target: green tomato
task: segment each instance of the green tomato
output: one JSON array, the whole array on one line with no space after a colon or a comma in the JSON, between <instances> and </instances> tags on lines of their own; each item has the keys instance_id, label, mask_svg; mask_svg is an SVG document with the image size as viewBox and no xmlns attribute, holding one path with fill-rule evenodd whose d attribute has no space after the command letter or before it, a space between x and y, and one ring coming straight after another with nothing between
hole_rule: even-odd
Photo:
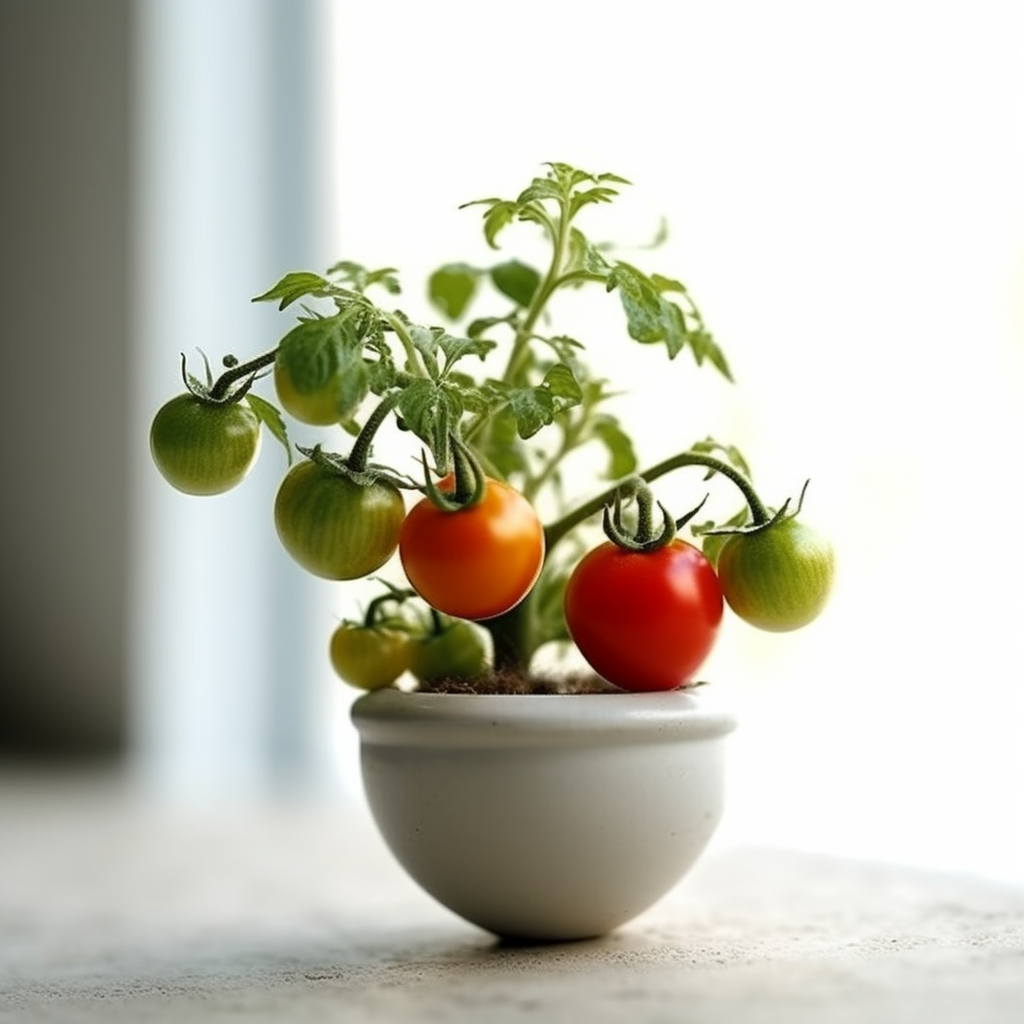
<instances>
[{"instance_id":1,"label":"green tomato","mask_svg":"<svg viewBox=\"0 0 1024 1024\"><path fill-rule=\"evenodd\" d=\"M389 686L409 667L409 654L410 642L407 634L393 630L343 623L334 630L329 645L329 653L332 666L340 678L351 685L366 690L373 690Z\"/></svg>"},{"instance_id":2,"label":"green tomato","mask_svg":"<svg viewBox=\"0 0 1024 1024\"><path fill-rule=\"evenodd\" d=\"M276 393L283 408L294 418L305 424L323 426L337 424L341 418L337 405L338 379L334 374L313 390L298 390L292 374L280 356L274 363L274 381Z\"/></svg>"},{"instance_id":3,"label":"green tomato","mask_svg":"<svg viewBox=\"0 0 1024 1024\"><path fill-rule=\"evenodd\" d=\"M459 680L470 681L486 674L489 669L488 647L483 635L478 628L463 620L455 620L438 632L413 640L410 645L409 656L409 666L414 676L423 683L434 683L446 680Z\"/></svg>"},{"instance_id":4,"label":"green tomato","mask_svg":"<svg viewBox=\"0 0 1024 1024\"><path fill-rule=\"evenodd\" d=\"M319 577L335 580L347 580L361 578L381 567L395 552L405 512L402 495L395 486L381 479L365 486L340 473L311 460L306 460L292 468L282 481L275 499L274 516L277 533L286 551L306 570Z\"/></svg>"},{"instance_id":5,"label":"green tomato","mask_svg":"<svg viewBox=\"0 0 1024 1024\"><path fill-rule=\"evenodd\" d=\"M151 425L150 448L153 460L164 478L176 489L190 495L214 495L228 491L242 481L254 464L260 450L262 435L258 418L248 406L239 402L217 403L201 399L187 391L171 399L158 410Z\"/></svg>"},{"instance_id":6,"label":"green tomato","mask_svg":"<svg viewBox=\"0 0 1024 1024\"><path fill-rule=\"evenodd\" d=\"M824 607L831 589L834 573L834 554L831 544L813 529L791 517L781 520L757 532L732 536L719 553L717 569L725 599L734 612L749 624L768 631L782 632L800 628L815 619Z\"/></svg>"}]
</instances>

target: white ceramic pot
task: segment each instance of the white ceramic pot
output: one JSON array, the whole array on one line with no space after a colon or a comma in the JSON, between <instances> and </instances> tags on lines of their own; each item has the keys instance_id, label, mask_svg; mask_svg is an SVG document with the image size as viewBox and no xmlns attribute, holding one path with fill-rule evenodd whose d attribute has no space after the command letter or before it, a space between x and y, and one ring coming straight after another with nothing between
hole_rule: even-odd
<instances>
[{"instance_id":1,"label":"white ceramic pot","mask_svg":"<svg viewBox=\"0 0 1024 1024\"><path fill-rule=\"evenodd\" d=\"M734 717L692 692L505 696L408 693L386 688L357 699L351 715L361 737L362 772L369 805L385 841L404 868L428 893L461 917L502 937L532 940L569 940L605 934L647 909L680 880L703 850L719 822L723 805L723 738L735 727Z\"/></svg>"}]
</instances>

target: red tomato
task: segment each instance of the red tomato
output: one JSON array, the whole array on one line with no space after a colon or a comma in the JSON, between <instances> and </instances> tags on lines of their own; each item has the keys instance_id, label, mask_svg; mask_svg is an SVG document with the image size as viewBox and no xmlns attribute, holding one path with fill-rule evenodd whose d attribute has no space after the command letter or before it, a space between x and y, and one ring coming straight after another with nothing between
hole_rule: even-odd
<instances>
[{"instance_id":1,"label":"red tomato","mask_svg":"<svg viewBox=\"0 0 1024 1024\"><path fill-rule=\"evenodd\" d=\"M399 542L400 559L410 584L430 606L453 617L475 620L489 619L510 610L524 598L536 581L542 567L545 547L543 528L531 504L519 492L504 483L488 478L483 498L475 505L454 511L441 510L427 497L412 508L402 526Z\"/></svg>"},{"instance_id":2,"label":"red tomato","mask_svg":"<svg viewBox=\"0 0 1024 1024\"><path fill-rule=\"evenodd\" d=\"M710 562L697 548L677 538L662 548L646 553L627 551L608 541L591 550L579 563L567 582L564 598L566 624L571 637L591 667L607 681L631 691L671 690L689 681L712 649L723 614L723 592Z\"/></svg>"}]
</instances>

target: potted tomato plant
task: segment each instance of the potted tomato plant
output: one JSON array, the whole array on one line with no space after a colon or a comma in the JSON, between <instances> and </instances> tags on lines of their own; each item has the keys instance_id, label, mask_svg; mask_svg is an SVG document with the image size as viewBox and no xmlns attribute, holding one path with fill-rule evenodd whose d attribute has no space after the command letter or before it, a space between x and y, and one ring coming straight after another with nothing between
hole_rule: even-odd
<instances>
[{"instance_id":1,"label":"potted tomato plant","mask_svg":"<svg viewBox=\"0 0 1024 1024\"><path fill-rule=\"evenodd\" d=\"M353 705L369 805L390 848L421 886L461 916L500 935L557 940L602 934L637 915L677 882L707 844L722 810L722 742L735 723L697 681L727 608L754 627L781 632L813 621L826 601L833 574L832 547L799 517L804 495L769 506L758 494L737 448L706 437L651 466L641 466L630 430L615 416L615 380L594 370L584 339L553 323L552 298L584 287L620 311L625 342L662 346L670 362L682 354L731 381L730 368L687 288L678 280L640 269L582 233L581 220L616 197L626 180L554 163L514 198L467 202L482 212L485 242L496 251L510 225L525 224L547 247L544 270L504 256L485 266L449 261L430 276L427 291L440 324L419 324L396 307L397 272L341 261L322 273L292 271L256 299L299 312L274 350L243 360L227 355L222 373L199 379L183 368L185 390L158 410L150 430L153 459L170 484L189 494L210 496L238 485L257 458L264 429L283 444L290 460L273 503L279 541L303 570L330 580L376 579L381 588L359 619L330 626L325 648L341 680L367 691ZM735 512L718 520L699 517L703 502L672 512L655 496L658 479L681 469L736 493ZM569 484L575 458L583 449L604 451L608 479ZM408 455L400 466L374 460L384 428L406 443ZM575 653L566 671L539 670L537 654L554 646ZM331 441L294 445L295 427L339 428Z\"/></svg>"}]
</instances>

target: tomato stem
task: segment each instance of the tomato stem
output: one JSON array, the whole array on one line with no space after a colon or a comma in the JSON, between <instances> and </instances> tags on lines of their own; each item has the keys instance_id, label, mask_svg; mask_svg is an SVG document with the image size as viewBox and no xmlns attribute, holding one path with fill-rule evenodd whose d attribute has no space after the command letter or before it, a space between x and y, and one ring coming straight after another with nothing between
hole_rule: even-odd
<instances>
[{"instance_id":1,"label":"tomato stem","mask_svg":"<svg viewBox=\"0 0 1024 1024\"><path fill-rule=\"evenodd\" d=\"M242 363L237 364L225 370L218 378L211 388L209 394L211 399L218 401L225 400L232 384L248 376L252 376L273 363L276 357L277 351L276 346L275 349Z\"/></svg>"},{"instance_id":2,"label":"tomato stem","mask_svg":"<svg viewBox=\"0 0 1024 1024\"><path fill-rule=\"evenodd\" d=\"M696 465L702 466L722 475L738 487L747 502L754 525L766 524L772 516L757 494L750 480L732 465L713 456L690 450L677 454L636 475L647 483L676 469ZM629 480L619 482L545 527L545 538L548 553L562 539L585 520L603 509L609 502L613 502L620 489Z\"/></svg>"},{"instance_id":3,"label":"tomato stem","mask_svg":"<svg viewBox=\"0 0 1024 1024\"><path fill-rule=\"evenodd\" d=\"M366 469L374 437L376 433L388 415L398 402L401 392L396 390L384 396L371 413L360 431L346 460L347 467L356 472L362 472Z\"/></svg>"}]
</instances>

